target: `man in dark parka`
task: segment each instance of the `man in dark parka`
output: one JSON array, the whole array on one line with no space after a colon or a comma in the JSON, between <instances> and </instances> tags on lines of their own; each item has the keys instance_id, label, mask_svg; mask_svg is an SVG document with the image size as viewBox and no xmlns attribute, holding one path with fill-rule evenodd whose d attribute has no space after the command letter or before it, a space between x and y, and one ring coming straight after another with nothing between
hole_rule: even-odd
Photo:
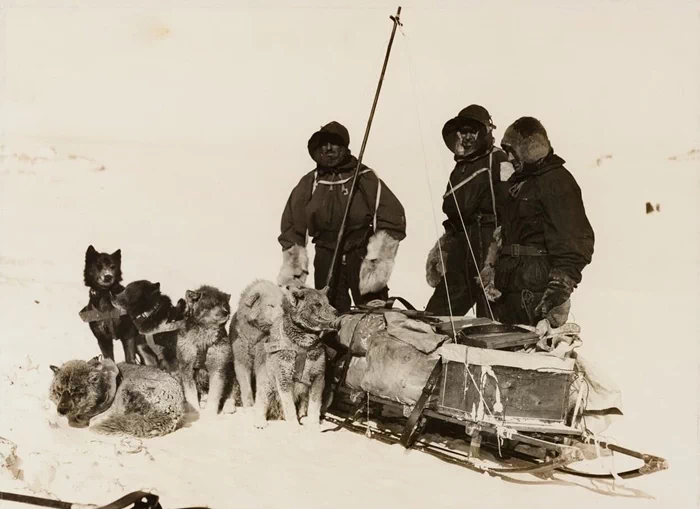
<instances>
[{"instance_id":1,"label":"man in dark parka","mask_svg":"<svg viewBox=\"0 0 700 509\"><path fill-rule=\"evenodd\" d=\"M536 118L522 116L507 129L501 143L516 171L508 181L509 189L503 204L502 241L495 266L495 305L496 319L504 323L534 325L546 317L555 328L566 322L570 308L570 296L582 279L582 269L591 262L594 249L594 233L586 215L580 188L571 173L563 166L565 161L554 153L545 128Z\"/></svg>"},{"instance_id":2,"label":"man in dark parka","mask_svg":"<svg viewBox=\"0 0 700 509\"><path fill-rule=\"evenodd\" d=\"M283 250L283 262L277 281L281 286L296 280L304 284L308 273L307 240L309 236L315 245L314 271L316 288L321 290L325 285L352 183L353 174L358 162L349 149L350 138L347 129L335 120L324 126L308 140L308 152L317 166L304 175L292 191L284 209L281 220L281 233L278 238ZM349 310L351 306L349 291L356 306L375 300L386 300L388 296L388 284L400 241L406 237L406 221L403 206L387 186L369 167L361 165L355 192L347 218L343 248L335 263L339 265L334 288L328 293L332 298L331 304L341 313Z\"/></svg>"},{"instance_id":3,"label":"man in dark parka","mask_svg":"<svg viewBox=\"0 0 700 509\"><path fill-rule=\"evenodd\" d=\"M476 304L477 317L490 317L481 285L478 278L479 269L483 264L496 225L499 206L504 189L503 184L514 171L504 151L495 146L492 132L494 128L489 112L480 105L473 104L463 109L456 117L447 121L442 130L442 136L449 150L453 152L456 165L450 176L443 200L443 211L447 217L443 224L445 232L428 254L426 265L426 280L435 290L426 307L426 311L443 316L452 315L463 316Z\"/></svg>"}]
</instances>

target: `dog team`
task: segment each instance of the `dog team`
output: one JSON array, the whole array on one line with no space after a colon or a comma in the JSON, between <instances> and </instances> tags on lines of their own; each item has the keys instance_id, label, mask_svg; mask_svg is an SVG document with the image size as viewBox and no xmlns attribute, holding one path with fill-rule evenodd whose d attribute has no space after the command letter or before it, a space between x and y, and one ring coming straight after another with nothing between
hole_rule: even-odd
<instances>
[{"instance_id":1,"label":"dog team","mask_svg":"<svg viewBox=\"0 0 700 509\"><path fill-rule=\"evenodd\" d=\"M256 280L242 292L235 313L231 314L231 295L209 285L190 290L174 305L158 284L143 280L122 286L121 252L101 253L90 246L85 255L84 281L89 290L89 303L81 312L103 316L89 323L103 356L87 361L74 360L55 368L49 396L73 426L88 426L96 431L147 437L168 434L179 427L188 405L198 412L203 395L207 395L203 415L216 415L239 388L242 406L254 406L255 426L261 428L275 414L292 424L318 426L326 377L326 351L321 340L337 327L338 314L347 312L353 304L384 307L389 297L388 285L400 243L406 236L406 214L400 201L375 171L363 165L350 153L350 134L339 122L330 122L312 135L306 147L315 165L292 190L282 213L279 239L283 262L276 282ZM504 324L535 324L545 316L555 328L567 321L571 297L593 255L594 233L587 218L579 186L554 151L544 126L533 117L522 117L506 129L499 148L495 146L492 118L484 106L471 104L445 123L441 133L456 162L443 197L444 233L428 253L425 267L427 284L435 290L425 310L437 316L462 316L475 306L477 317L492 317ZM306 246L310 238L315 243L314 288L305 287L309 261ZM338 263L329 289L326 285L342 223L345 227ZM125 364L114 364L113 339L123 342Z\"/></svg>"},{"instance_id":2,"label":"dog team","mask_svg":"<svg viewBox=\"0 0 700 509\"><path fill-rule=\"evenodd\" d=\"M234 384L239 386L242 406L254 406L255 427L264 428L269 417L282 417L293 425L299 425L299 419L306 418L305 425L319 426L326 371L326 352L321 340L324 333L334 330L338 315L328 301L326 289L318 290L295 284L281 287L270 281L256 280L242 292L235 314L231 314L230 295L212 286L203 286L189 291L175 304L160 291L160 284L140 279L122 287L121 251L102 253L89 246L85 255L84 283L89 287L89 303L81 312L97 312L102 317L89 323L102 354L88 361L70 360L60 367L50 366L54 373L49 395L58 410L75 428L88 426L95 431L145 437L161 436L178 429L189 407L204 416L218 415L229 397L235 399ZM125 363L114 363L114 340L122 341ZM231 319L228 333L225 325Z\"/></svg>"}]
</instances>

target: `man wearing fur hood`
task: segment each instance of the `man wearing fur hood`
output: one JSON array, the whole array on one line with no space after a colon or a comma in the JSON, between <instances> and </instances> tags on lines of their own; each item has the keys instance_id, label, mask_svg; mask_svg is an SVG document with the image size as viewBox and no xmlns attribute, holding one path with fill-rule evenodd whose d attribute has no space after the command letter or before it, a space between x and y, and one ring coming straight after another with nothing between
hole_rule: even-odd
<instances>
[{"instance_id":1,"label":"man wearing fur hood","mask_svg":"<svg viewBox=\"0 0 700 509\"><path fill-rule=\"evenodd\" d=\"M283 285L295 280L303 284L308 274L307 238L311 237L315 245L314 271L316 288L321 290L325 285L352 183L353 174L358 162L349 149L349 133L343 125L334 121L324 126L309 138L308 150L311 157L317 164L316 168L304 175L291 193L282 215L279 241L283 249L283 264L277 279L278 284ZM399 243L406 235L406 221L403 206L387 186L370 168L361 165L354 196L348 213L343 245L336 261L338 271L331 304L341 313L350 309L349 290L356 305L365 304L373 300L386 300L388 296L388 285Z\"/></svg>"},{"instance_id":2,"label":"man wearing fur hood","mask_svg":"<svg viewBox=\"0 0 700 509\"><path fill-rule=\"evenodd\" d=\"M495 242L483 274L490 279L495 275L495 280L490 282L490 300L495 300L496 318L503 323L536 325L542 318L546 318L556 328L566 322L570 308L570 295L581 281L583 268L591 262L594 249L594 233L586 214L580 189L575 179L563 165L565 161L554 153L545 128L536 118L522 117L507 128L501 143L516 171L508 181L509 189L503 204L502 232L499 241Z\"/></svg>"},{"instance_id":3,"label":"man wearing fur hood","mask_svg":"<svg viewBox=\"0 0 700 509\"><path fill-rule=\"evenodd\" d=\"M449 178L442 208L447 217L444 223L445 232L428 254L426 265L426 280L435 290L425 310L438 315L465 315L476 303L478 316L483 317L489 316L483 290L480 285L478 267L482 266L495 228L503 183L514 171L504 152L495 146L492 131L494 127L489 113L484 107L474 104L465 108L455 117L446 122L442 130L442 135L446 145L454 154L456 165Z\"/></svg>"}]
</instances>

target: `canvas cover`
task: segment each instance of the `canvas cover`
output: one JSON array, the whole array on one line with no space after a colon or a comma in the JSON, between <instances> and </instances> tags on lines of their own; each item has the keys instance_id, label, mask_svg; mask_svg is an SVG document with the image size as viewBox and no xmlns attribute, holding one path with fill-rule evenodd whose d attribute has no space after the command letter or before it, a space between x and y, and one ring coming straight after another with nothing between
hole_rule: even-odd
<instances>
[{"instance_id":1,"label":"canvas cover","mask_svg":"<svg viewBox=\"0 0 700 509\"><path fill-rule=\"evenodd\" d=\"M373 395L411 406L415 404L433 368L440 358L437 350L449 337L438 334L427 324L410 318L401 313L389 311L378 316L382 317L383 324L367 337L365 344L366 353L364 358L353 357L346 378L346 384L352 389L366 391Z\"/></svg>"}]
</instances>

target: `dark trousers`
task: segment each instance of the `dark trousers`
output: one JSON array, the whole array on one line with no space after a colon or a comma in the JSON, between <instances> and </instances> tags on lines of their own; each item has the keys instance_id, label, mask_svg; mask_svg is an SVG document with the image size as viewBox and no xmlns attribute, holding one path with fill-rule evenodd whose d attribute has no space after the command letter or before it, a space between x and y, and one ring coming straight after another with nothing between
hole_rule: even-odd
<instances>
[{"instance_id":1,"label":"dark trousers","mask_svg":"<svg viewBox=\"0 0 700 509\"><path fill-rule=\"evenodd\" d=\"M463 316L476 304L476 316L490 318L483 290L477 278L478 274L464 233L458 233L459 240L450 244L450 252L446 253L447 263L446 271L447 287L444 277L435 289L426 307L426 311L438 316ZM479 267L481 267L486 254L484 248L488 249L488 244L484 244L475 233L478 228L469 228L471 241Z\"/></svg>"},{"instance_id":2,"label":"dark trousers","mask_svg":"<svg viewBox=\"0 0 700 509\"><path fill-rule=\"evenodd\" d=\"M535 317L534 310L544 295L542 292L532 292L528 290L524 290L520 292L515 292L503 293L496 303L492 303L491 305L497 320L502 323L513 325L528 325L535 326L541 317Z\"/></svg>"},{"instance_id":3,"label":"dark trousers","mask_svg":"<svg viewBox=\"0 0 700 509\"><path fill-rule=\"evenodd\" d=\"M386 287L378 292L361 295L359 290L360 272L361 265L366 253L366 248L357 248L343 255L341 253L336 261L337 267L336 277L333 286L329 292L329 300L339 313L344 313L350 310L351 306L350 293L352 297L352 301L357 306L367 303L375 299L388 300L388 288ZM325 286L333 255L333 250L317 246L314 258L315 287L320 290Z\"/></svg>"}]
</instances>

